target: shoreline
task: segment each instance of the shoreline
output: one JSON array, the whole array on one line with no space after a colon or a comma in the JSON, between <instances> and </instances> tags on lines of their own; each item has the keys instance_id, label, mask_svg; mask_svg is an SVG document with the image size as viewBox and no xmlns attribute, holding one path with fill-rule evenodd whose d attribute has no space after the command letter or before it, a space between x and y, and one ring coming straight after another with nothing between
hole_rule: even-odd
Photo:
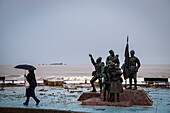
<instances>
[{"instance_id":1,"label":"shoreline","mask_svg":"<svg viewBox=\"0 0 170 113\"><path fill-rule=\"evenodd\" d=\"M90 88L91 86L91 84L89 83L75 82L76 81L72 82L71 81L67 83L65 83L62 85L55 85L55 83L49 84L51 85L47 85L44 83L37 83L37 87L41 86L58 87L65 88L65 86L71 86L75 85L75 86L77 85L78 87L85 88L87 87L87 84ZM163 82L159 83L146 83L143 81L139 83L137 83L138 88L139 87L159 87L166 88L170 88L170 82L166 83ZM0 86L1 90L6 87L27 87L23 84L17 83L12 84L14 83L4 83L6 84L0 83ZM122 83L123 87L126 87L124 86L128 87L129 85L129 83L125 84L126 83ZM97 82L94 83L96 87L99 87L99 83ZM132 85L134 85L133 82Z\"/></svg>"},{"instance_id":2,"label":"shoreline","mask_svg":"<svg viewBox=\"0 0 170 113\"><path fill-rule=\"evenodd\" d=\"M45 78L41 80L37 80L38 87L39 86L63 86L65 84L90 84L90 81L92 77L85 77L81 78L76 76L74 77L55 77ZM23 80L15 80L14 78L14 82L11 78L11 80L6 79L8 80L5 79L4 84L2 80L0 82L0 86L4 85L4 86L8 85L7 86L13 85L14 86L25 86L25 84ZM165 82L160 82L160 84L170 84L170 77L138 77L137 79L137 83L139 86L143 86L147 84L150 81L146 82L145 79L146 78L165 78L169 81L167 83ZM122 84L124 85L126 82L127 86L129 83L129 79L125 80L124 79L122 76L123 80ZM53 85L46 84L46 82L49 82ZM95 84L98 84L98 80L96 80ZM60 83L60 85L55 85L55 83ZM157 81L154 81L154 83L157 83ZM28 85L26 82L26 86Z\"/></svg>"}]
</instances>

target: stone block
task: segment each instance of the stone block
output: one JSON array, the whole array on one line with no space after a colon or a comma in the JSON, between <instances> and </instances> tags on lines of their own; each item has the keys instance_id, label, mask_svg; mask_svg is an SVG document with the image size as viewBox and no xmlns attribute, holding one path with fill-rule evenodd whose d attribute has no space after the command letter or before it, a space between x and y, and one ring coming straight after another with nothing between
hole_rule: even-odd
<instances>
[{"instance_id":1,"label":"stone block","mask_svg":"<svg viewBox=\"0 0 170 113\"><path fill-rule=\"evenodd\" d=\"M102 101L100 94L101 93L95 92L86 92L81 95L78 100L78 101L82 101L82 105L91 105L96 106L94 105L101 106L113 106L128 107L133 105L144 106L151 106L153 105L153 101L152 100L147 94L144 90L124 90L123 93L120 94L120 102L114 102Z\"/></svg>"}]
</instances>

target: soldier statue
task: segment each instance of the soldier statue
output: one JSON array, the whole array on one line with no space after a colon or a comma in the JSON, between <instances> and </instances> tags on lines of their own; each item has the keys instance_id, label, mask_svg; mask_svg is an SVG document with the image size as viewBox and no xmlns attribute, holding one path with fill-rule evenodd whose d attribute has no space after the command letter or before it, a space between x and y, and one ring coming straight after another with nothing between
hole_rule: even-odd
<instances>
[{"instance_id":1,"label":"soldier statue","mask_svg":"<svg viewBox=\"0 0 170 113\"><path fill-rule=\"evenodd\" d=\"M109 95L110 83L110 78L108 72L108 66L104 66L103 74L102 78L103 88L103 101L109 100L109 96L111 95Z\"/></svg>"},{"instance_id":2,"label":"soldier statue","mask_svg":"<svg viewBox=\"0 0 170 113\"><path fill-rule=\"evenodd\" d=\"M91 92L96 92L96 89L94 83L97 79L99 80L100 90L100 94L102 90L102 76L104 65L103 61L102 63L102 58L100 57L97 58L96 63L94 60L91 54L89 54L89 56L93 65L94 65L95 69L96 70L92 72L92 76L93 76L91 80L90 81L91 84L93 89L92 90Z\"/></svg>"},{"instance_id":3,"label":"soldier statue","mask_svg":"<svg viewBox=\"0 0 170 113\"><path fill-rule=\"evenodd\" d=\"M136 90L137 90L137 74L139 67L140 69L141 64L139 59L135 56L133 55L135 55L135 51L133 50L131 50L130 53L131 57L129 59L130 64L129 62L130 69L129 80L130 85L128 89L132 89L132 79L134 79L134 85L135 85L133 89Z\"/></svg>"},{"instance_id":4,"label":"soldier statue","mask_svg":"<svg viewBox=\"0 0 170 113\"><path fill-rule=\"evenodd\" d=\"M119 55L115 55L113 50L111 50L109 51L110 55L106 58L106 65L108 65L108 61L110 60L114 63L115 63L118 68L120 64L119 57L118 59Z\"/></svg>"},{"instance_id":5,"label":"soldier statue","mask_svg":"<svg viewBox=\"0 0 170 113\"><path fill-rule=\"evenodd\" d=\"M118 67L117 67L115 63L110 60L109 62L108 60L108 72L110 79L110 91L109 89L110 95L110 101L113 101L114 103L115 99L115 95L117 94L117 102L120 102L119 95L119 94L123 92L122 79L121 77L122 73L121 69Z\"/></svg>"}]
</instances>

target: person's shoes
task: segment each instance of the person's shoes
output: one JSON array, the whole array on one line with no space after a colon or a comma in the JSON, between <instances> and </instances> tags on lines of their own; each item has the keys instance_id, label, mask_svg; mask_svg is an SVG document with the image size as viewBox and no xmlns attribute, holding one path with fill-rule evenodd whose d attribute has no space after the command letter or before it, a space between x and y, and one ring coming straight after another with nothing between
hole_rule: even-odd
<instances>
[{"instance_id":1,"label":"person's shoes","mask_svg":"<svg viewBox=\"0 0 170 113\"><path fill-rule=\"evenodd\" d=\"M37 105L41 102L40 101L39 99L36 103L36 106L39 106Z\"/></svg>"},{"instance_id":2,"label":"person's shoes","mask_svg":"<svg viewBox=\"0 0 170 113\"><path fill-rule=\"evenodd\" d=\"M110 102L114 102L115 100L116 99L112 98L111 97Z\"/></svg>"},{"instance_id":3,"label":"person's shoes","mask_svg":"<svg viewBox=\"0 0 170 113\"><path fill-rule=\"evenodd\" d=\"M132 89L132 87L128 87L127 89Z\"/></svg>"},{"instance_id":4,"label":"person's shoes","mask_svg":"<svg viewBox=\"0 0 170 113\"><path fill-rule=\"evenodd\" d=\"M96 90L92 90L91 92L98 92Z\"/></svg>"},{"instance_id":5,"label":"person's shoes","mask_svg":"<svg viewBox=\"0 0 170 113\"><path fill-rule=\"evenodd\" d=\"M134 87L133 90L137 90L137 87Z\"/></svg>"},{"instance_id":6,"label":"person's shoes","mask_svg":"<svg viewBox=\"0 0 170 113\"><path fill-rule=\"evenodd\" d=\"M24 102L26 103L23 103L23 105L28 106L28 103Z\"/></svg>"},{"instance_id":7,"label":"person's shoes","mask_svg":"<svg viewBox=\"0 0 170 113\"><path fill-rule=\"evenodd\" d=\"M93 89L91 92L95 92L97 91Z\"/></svg>"}]
</instances>

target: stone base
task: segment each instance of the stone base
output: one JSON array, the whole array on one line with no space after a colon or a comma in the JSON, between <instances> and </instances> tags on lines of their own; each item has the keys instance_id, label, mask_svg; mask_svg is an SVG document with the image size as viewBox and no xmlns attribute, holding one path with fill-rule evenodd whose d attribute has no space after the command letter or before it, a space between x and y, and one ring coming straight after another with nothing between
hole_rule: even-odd
<instances>
[{"instance_id":1,"label":"stone base","mask_svg":"<svg viewBox=\"0 0 170 113\"><path fill-rule=\"evenodd\" d=\"M116 106L127 107L132 106L132 102L130 101L115 102L102 101L101 99L96 97L91 97L93 98L90 98L81 102L83 103L80 105L85 105L96 106L94 105L101 106Z\"/></svg>"},{"instance_id":2,"label":"stone base","mask_svg":"<svg viewBox=\"0 0 170 113\"><path fill-rule=\"evenodd\" d=\"M88 92L84 93L79 97L78 101L82 101L82 105L90 105L107 106L115 106L128 107L133 105L148 106L152 106L153 104L153 102L145 92L144 90L124 90L123 93L120 94L120 102L114 102L102 101L100 94L101 93L92 92Z\"/></svg>"},{"instance_id":3,"label":"stone base","mask_svg":"<svg viewBox=\"0 0 170 113\"><path fill-rule=\"evenodd\" d=\"M81 95L80 96L78 100L79 101L83 101L88 99L94 97L100 98L100 93L96 92L86 92Z\"/></svg>"}]
</instances>

